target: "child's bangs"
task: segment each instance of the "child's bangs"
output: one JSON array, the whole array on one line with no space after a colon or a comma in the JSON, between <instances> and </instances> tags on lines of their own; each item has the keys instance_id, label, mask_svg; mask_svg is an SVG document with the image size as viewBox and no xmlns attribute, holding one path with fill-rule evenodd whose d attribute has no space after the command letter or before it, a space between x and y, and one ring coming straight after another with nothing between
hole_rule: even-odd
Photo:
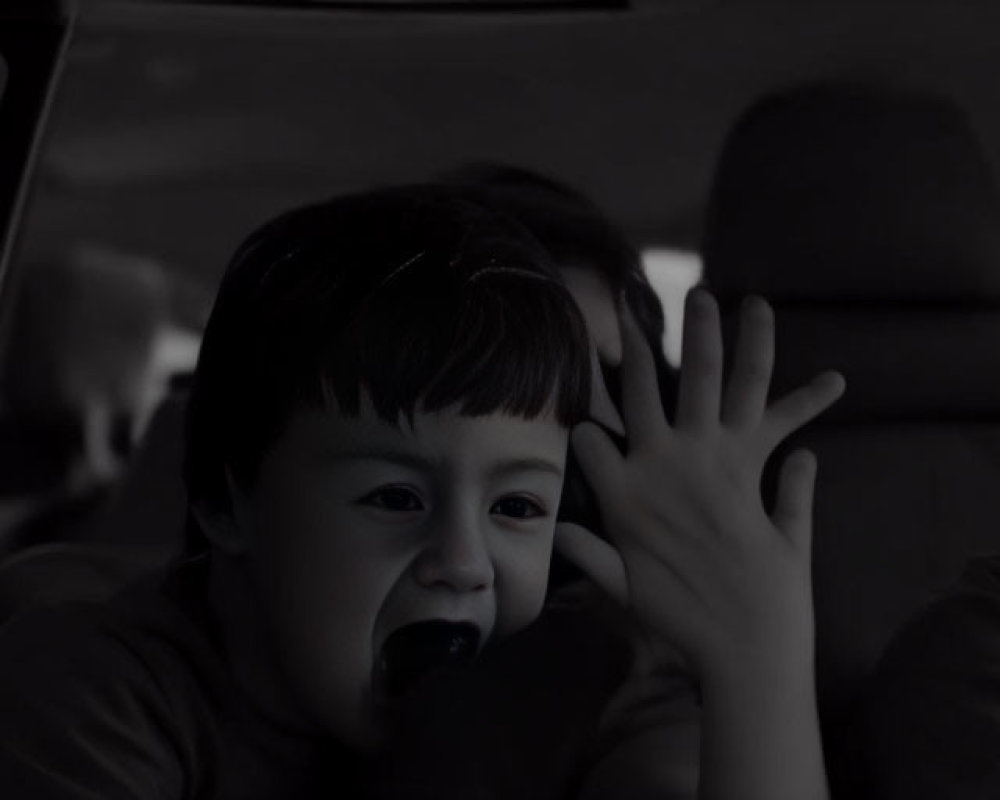
<instances>
[{"instance_id":1,"label":"child's bangs","mask_svg":"<svg viewBox=\"0 0 1000 800\"><path fill-rule=\"evenodd\" d=\"M373 293L359 308L326 360L321 375L324 406L332 399L344 411L357 414L363 390L381 418L394 422L419 410L433 411L455 406L470 416L500 413L531 418L550 412L562 425L571 426L586 418L589 403L590 373L586 329L572 298L558 279L536 268L489 266L476 270L422 270L415 264L409 276L396 276Z\"/></svg>"}]
</instances>

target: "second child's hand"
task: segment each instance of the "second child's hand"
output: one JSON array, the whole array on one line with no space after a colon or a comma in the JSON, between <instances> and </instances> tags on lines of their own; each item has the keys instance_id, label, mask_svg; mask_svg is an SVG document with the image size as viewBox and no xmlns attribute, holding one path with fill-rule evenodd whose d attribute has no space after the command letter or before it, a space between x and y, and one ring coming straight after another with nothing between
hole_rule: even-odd
<instances>
[{"instance_id":1,"label":"second child's hand","mask_svg":"<svg viewBox=\"0 0 1000 800\"><path fill-rule=\"evenodd\" d=\"M665 420L651 353L629 312L622 308L622 401L628 448L624 457L598 426L586 422L573 431L572 444L584 474L596 492L609 543L574 524L559 525L556 547L623 605L654 646L659 639L677 648L695 672L706 704L701 797L822 797L826 793L817 735L800 729L815 724L813 677L814 636L810 568L812 491L817 464L808 451L791 453L782 466L774 512L768 516L760 496L760 481L765 463L781 441L832 404L844 390L843 377L828 372L769 406L767 402L774 353L774 321L770 307L760 298L747 298L741 312L740 333L730 380L723 390L723 351L717 306L709 293L695 289L687 302L680 387L675 424ZM766 724L765 702L777 699L775 725L788 727L807 751L802 766L780 776L792 753L771 754L768 735L744 743L741 725ZM790 737L776 730L772 748L784 748ZM708 727L716 710L721 717L713 732ZM799 695L800 704L782 708ZM752 754L760 763L744 763Z\"/></svg>"}]
</instances>

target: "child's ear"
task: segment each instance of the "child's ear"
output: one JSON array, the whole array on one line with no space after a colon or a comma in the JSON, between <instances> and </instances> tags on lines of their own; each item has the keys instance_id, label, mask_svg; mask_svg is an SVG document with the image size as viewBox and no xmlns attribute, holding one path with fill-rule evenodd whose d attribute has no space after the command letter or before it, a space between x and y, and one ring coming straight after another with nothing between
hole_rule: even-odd
<instances>
[{"instance_id":1,"label":"child's ear","mask_svg":"<svg viewBox=\"0 0 1000 800\"><path fill-rule=\"evenodd\" d=\"M246 529L239 521L238 505L244 499L228 468L226 474L228 502L223 504L202 504L192 506L191 511L202 531L212 545L228 555L237 556L245 554L249 548Z\"/></svg>"}]
</instances>

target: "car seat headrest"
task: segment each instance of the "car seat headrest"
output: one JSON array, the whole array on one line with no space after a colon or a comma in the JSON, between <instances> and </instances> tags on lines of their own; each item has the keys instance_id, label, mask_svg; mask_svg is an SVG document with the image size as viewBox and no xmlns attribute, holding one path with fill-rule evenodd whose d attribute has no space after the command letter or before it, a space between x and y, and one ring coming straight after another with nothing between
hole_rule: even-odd
<instances>
[{"instance_id":1,"label":"car seat headrest","mask_svg":"<svg viewBox=\"0 0 1000 800\"><path fill-rule=\"evenodd\" d=\"M760 99L741 116L727 138L717 168L708 207L703 250L707 283L723 296L759 292L778 302L784 299L935 301L983 302L1000 301L1000 204L987 159L963 111L952 100L927 93L829 84L796 88Z\"/></svg>"}]
</instances>

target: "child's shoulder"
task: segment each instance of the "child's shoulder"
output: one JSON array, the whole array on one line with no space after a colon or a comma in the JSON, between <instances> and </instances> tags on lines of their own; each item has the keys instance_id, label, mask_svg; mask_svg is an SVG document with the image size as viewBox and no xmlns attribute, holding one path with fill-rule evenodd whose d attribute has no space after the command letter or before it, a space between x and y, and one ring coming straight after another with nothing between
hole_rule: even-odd
<instances>
[{"instance_id":1,"label":"child's shoulder","mask_svg":"<svg viewBox=\"0 0 1000 800\"><path fill-rule=\"evenodd\" d=\"M186 564L146 576L107 602L70 602L24 610L0 626L0 662L4 669L14 669L33 677L27 670L29 664L37 665L40 671L34 677L48 679L63 675L78 676L90 675L107 680L111 675L151 686L168 696L176 681L196 680L207 685L223 681L218 647L212 635L207 608L204 604L201 565Z\"/></svg>"},{"instance_id":2,"label":"child's shoulder","mask_svg":"<svg viewBox=\"0 0 1000 800\"><path fill-rule=\"evenodd\" d=\"M24 797L123 796L184 796L185 788L205 774L212 743L209 706L218 677L210 645L176 607L152 584L129 592L111 603L68 605L24 611L0 627L0 738L4 743L0 757L0 785L24 786Z\"/></svg>"}]
</instances>

